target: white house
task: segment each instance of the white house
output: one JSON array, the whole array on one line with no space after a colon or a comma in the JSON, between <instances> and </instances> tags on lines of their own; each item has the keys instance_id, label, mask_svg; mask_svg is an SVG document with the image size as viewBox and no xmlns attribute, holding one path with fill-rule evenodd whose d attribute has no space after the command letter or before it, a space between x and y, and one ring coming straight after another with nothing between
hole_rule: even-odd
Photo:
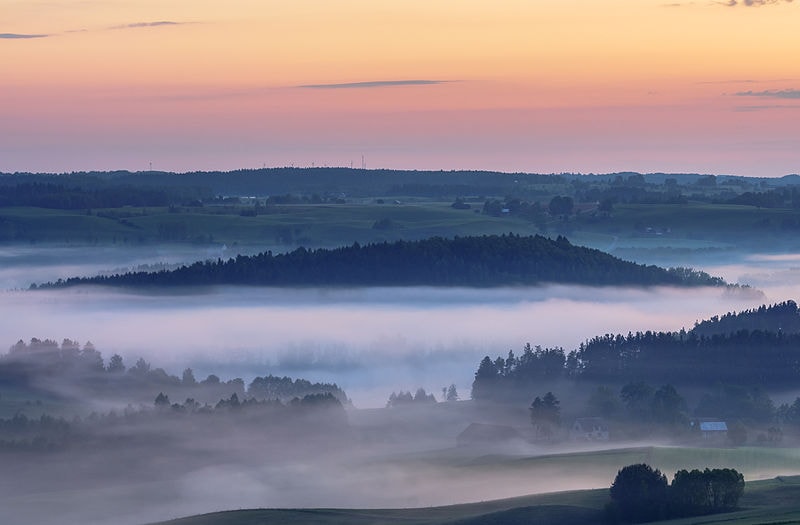
<instances>
[{"instance_id":1,"label":"white house","mask_svg":"<svg viewBox=\"0 0 800 525\"><path fill-rule=\"evenodd\" d=\"M570 438L574 441L609 441L609 429L607 424L604 419L597 417L576 418L570 429Z\"/></svg>"}]
</instances>

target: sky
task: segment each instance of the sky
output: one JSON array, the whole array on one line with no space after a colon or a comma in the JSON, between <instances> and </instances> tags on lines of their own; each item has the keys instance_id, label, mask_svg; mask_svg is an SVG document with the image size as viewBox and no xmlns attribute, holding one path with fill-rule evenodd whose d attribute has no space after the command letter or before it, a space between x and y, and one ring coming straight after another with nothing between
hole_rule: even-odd
<instances>
[{"instance_id":1,"label":"sky","mask_svg":"<svg viewBox=\"0 0 800 525\"><path fill-rule=\"evenodd\" d=\"M546 173L683 172L777 177L800 170L800 0L675 1L645 0L230 0L223 2L176 0L0 0L0 172L107 170L221 170L284 166L355 166L406 169L481 169Z\"/></svg>"}]
</instances>

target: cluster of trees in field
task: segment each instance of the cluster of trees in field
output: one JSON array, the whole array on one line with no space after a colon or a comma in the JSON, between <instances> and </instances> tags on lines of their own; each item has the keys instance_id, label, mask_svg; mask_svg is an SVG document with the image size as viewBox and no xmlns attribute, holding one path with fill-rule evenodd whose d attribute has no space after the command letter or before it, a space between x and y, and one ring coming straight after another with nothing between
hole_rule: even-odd
<instances>
[{"instance_id":1,"label":"cluster of trees in field","mask_svg":"<svg viewBox=\"0 0 800 525\"><path fill-rule=\"evenodd\" d=\"M214 374L209 374L205 379L197 380L191 368L185 369L180 377L168 373L162 368L156 368L140 357L133 366L127 367L120 355L114 353L105 364L102 354L89 342L82 346L78 343L65 338L60 345L54 340L32 338L28 344L21 340L11 346L8 353L0 356L0 383L8 388L45 394L58 394L60 390L117 398L149 396L152 392L161 390L179 393L199 399L216 399L233 395L243 398L286 401L296 397L330 394L344 403L348 402L346 393L335 384L315 383L302 379L294 379L269 375L254 378L247 387L241 377L224 381Z\"/></svg>"},{"instance_id":2,"label":"cluster of trees in field","mask_svg":"<svg viewBox=\"0 0 800 525\"><path fill-rule=\"evenodd\" d=\"M472 394L475 399L498 399L518 395L530 395L530 388L538 382L565 379L615 384L634 382L668 383L676 385L712 385L716 383L775 388L794 385L800 376L800 311L794 301L768 306L736 314L731 313L699 323L692 331L664 332L645 332L596 336L568 353L562 348L547 348L526 346L518 357L511 350L507 357L484 358L476 371Z\"/></svg>"},{"instance_id":3,"label":"cluster of trees in field","mask_svg":"<svg viewBox=\"0 0 800 525\"><path fill-rule=\"evenodd\" d=\"M387 402L386 407L389 408L407 405L412 405L436 403L437 401L435 397L432 393L428 394L424 388L418 388L414 394L409 391L399 391L399 393L393 392L390 395Z\"/></svg>"},{"instance_id":4,"label":"cluster of trees in field","mask_svg":"<svg viewBox=\"0 0 800 525\"><path fill-rule=\"evenodd\" d=\"M745 482L742 474L733 469L679 470L669 485L665 475L646 464L636 464L623 467L618 473L610 489L611 502L606 508L607 520L612 523L637 523L660 520L704 515L735 510L744 491Z\"/></svg>"},{"instance_id":5,"label":"cluster of trees in field","mask_svg":"<svg viewBox=\"0 0 800 525\"><path fill-rule=\"evenodd\" d=\"M436 403L437 400L433 393L428 393L425 389L420 387L416 390L414 394L410 391L406 391L392 392L387 401L386 407L388 408L426 404ZM448 402L459 401L459 395L455 384L451 384L447 387L442 387L442 400Z\"/></svg>"},{"instance_id":6,"label":"cluster of trees in field","mask_svg":"<svg viewBox=\"0 0 800 525\"><path fill-rule=\"evenodd\" d=\"M651 265L647 266L621 260L601 251L572 245L566 238L560 236L554 240L542 236L495 235L491 236L456 237L451 239L437 237L415 241L402 241L313 250L301 248L288 253L274 254L270 251L251 256L240 255L232 259L200 262L171 271L151 273L139 272L87 278L71 278L41 285L45 288L89 284L125 286L181 286L234 284L286 286L475 286L530 285L544 283L564 283L594 285L675 285L680 286L707 285L711 286L724 285L724 281L702 272L684 269L669 270Z\"/></svg>"},{"instance_id":7,"label":"cluster of trees in field","mask_svg":"<svg viewBox=\"0 0 800 525\"><path fill-rule=\"evenodd\" d=\"M44 414L37 418L30 418L20 411L10 418L0 420L0 452L51 452L73 447L93 446L96 439L102 440L104 445L124 445L125 439L112 441L102 438L124 428L123 434L136 428L156 430L165 435L187 431L201 431L206 434L212 434L224 428L227 433L239 427L274 437L279 434L296 434L300 427L311 427L320 432L340 432L346 429L348 422L343 404L331 393L309 394L283 402L278 399L259 400L254 397L241 398L235 393L214 403L203 403L188 397L183 403L173 402L162 392L157 395L152 406L129 404L124 408L101 413L93 412L87 417L74 416L68 419ZM135 439L134 432L127 439Z\"/></svg>"}]
</instances>

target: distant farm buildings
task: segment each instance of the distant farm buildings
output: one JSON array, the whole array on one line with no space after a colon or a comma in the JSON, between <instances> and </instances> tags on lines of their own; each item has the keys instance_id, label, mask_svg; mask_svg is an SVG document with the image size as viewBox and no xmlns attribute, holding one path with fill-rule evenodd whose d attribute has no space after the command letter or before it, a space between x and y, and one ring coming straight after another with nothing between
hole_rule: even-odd
<instances>
[{"instance_id":1,"label":"distant farm buildings","mask_svg":"<svg viewBox=\"0 0 800 525\"><path fill-rule=\"evenodd\" d=\"M604 419L597 417L586 417L576 419L570 429L570 438L574 441L605 442L609 440L609 428Z\"/></svg>"},{"instance_id":2,"label":"distant farm buildings","mask_svg":"<svg viewBox=\"0 0 800 525\"><path fill-rule=\"evenodd\" d=\"M690 426L693 430L697 431L702 439L707 442L720 443L725 442L728 436L728 427L725 421L723 421L716 419L704 418L706 419L695 419L690 422Z\"/></svg>"}]
</instances>

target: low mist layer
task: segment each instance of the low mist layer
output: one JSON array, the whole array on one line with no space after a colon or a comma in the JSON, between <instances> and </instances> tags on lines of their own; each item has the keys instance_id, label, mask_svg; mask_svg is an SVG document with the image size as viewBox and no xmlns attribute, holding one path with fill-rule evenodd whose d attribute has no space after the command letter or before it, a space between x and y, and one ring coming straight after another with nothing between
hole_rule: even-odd
<instances>
[{"instance_id":1,"label":"low mist layer","mask_svg":"<svg viewBox=\"0 0 800 525\"><path fill-rule=\"evenodd\" d=\"M358 408L384 406L391 392L422 387L438 395L444 385L456 384L463 399L467 397L480 357L519 350L525 342L571 349L594 335L642 330L676 330L717 314L795 298L800 286L791 259L768 259L711 272L735 281L748 274L763 291L747 290L650 288L638 289L558 286L490 289L380 288L344 289L295 289L227 287L159 294L137 294L99 288L81 288L33 293L14 291L0 293L0 331L8 345L31 337L91 341L106 355L121 354L130 367L139 356L174 373L191 366L199 378L214 372L222 378L285 375L339 384ZM456 448L457 436L474 420L531 428L527 406L514 407L507 413L483 410L477 404L456 402L387 410L349 410L346 425L333 432L317 419L293 435L279 435L266 423L255 425L181 413L182 426L149 411L154 407L133 407L134 418L108 423L110 407L97 405L101 415L75 426L78 430L105 422L96 433L66 452L3 454L4 475L0 477L0 521L11 524L72 522L134 524L223 509L251 507L413 507L481 500L548 491L608 486L620 466L645 461L665 471L698 467L735 467L749 479L796 472L800 461L794 449L760 449L758 454L737 450L649 448L654 443L623 443L624 448L593 455L559 455L591 448L545 446L519 442L499 448Z\"/></svg>"},{"instance_id":2,"label":"low mist layer","mask_svg":"<svg viewBox=\"0 0 800 525\"><path fill-rule=\"evenodd\" d=\"M42 292L7 292L0 296L0 330L9 342L32 337L91 341L106 354L118 353L130 361L141 356L159 366L176 370L190 365L198 375L224 372L247 379L267 373L298 375L317 381L337 382L350 394L357 406L381 406L392 389L425 387L434 392L453 382L467 392L477 363L482 356L519 348L526 342L569 349L597 334L643 329L674 330L720 312L754 306L764 299L745 292L730 293L717 288L685 290L662 288L632 290L560 286L554 287L481 290L410 288L403 289L309 290L241 288L222 288L178 295L144 295L92 288Z\"/></svg>"}]
</instances>

